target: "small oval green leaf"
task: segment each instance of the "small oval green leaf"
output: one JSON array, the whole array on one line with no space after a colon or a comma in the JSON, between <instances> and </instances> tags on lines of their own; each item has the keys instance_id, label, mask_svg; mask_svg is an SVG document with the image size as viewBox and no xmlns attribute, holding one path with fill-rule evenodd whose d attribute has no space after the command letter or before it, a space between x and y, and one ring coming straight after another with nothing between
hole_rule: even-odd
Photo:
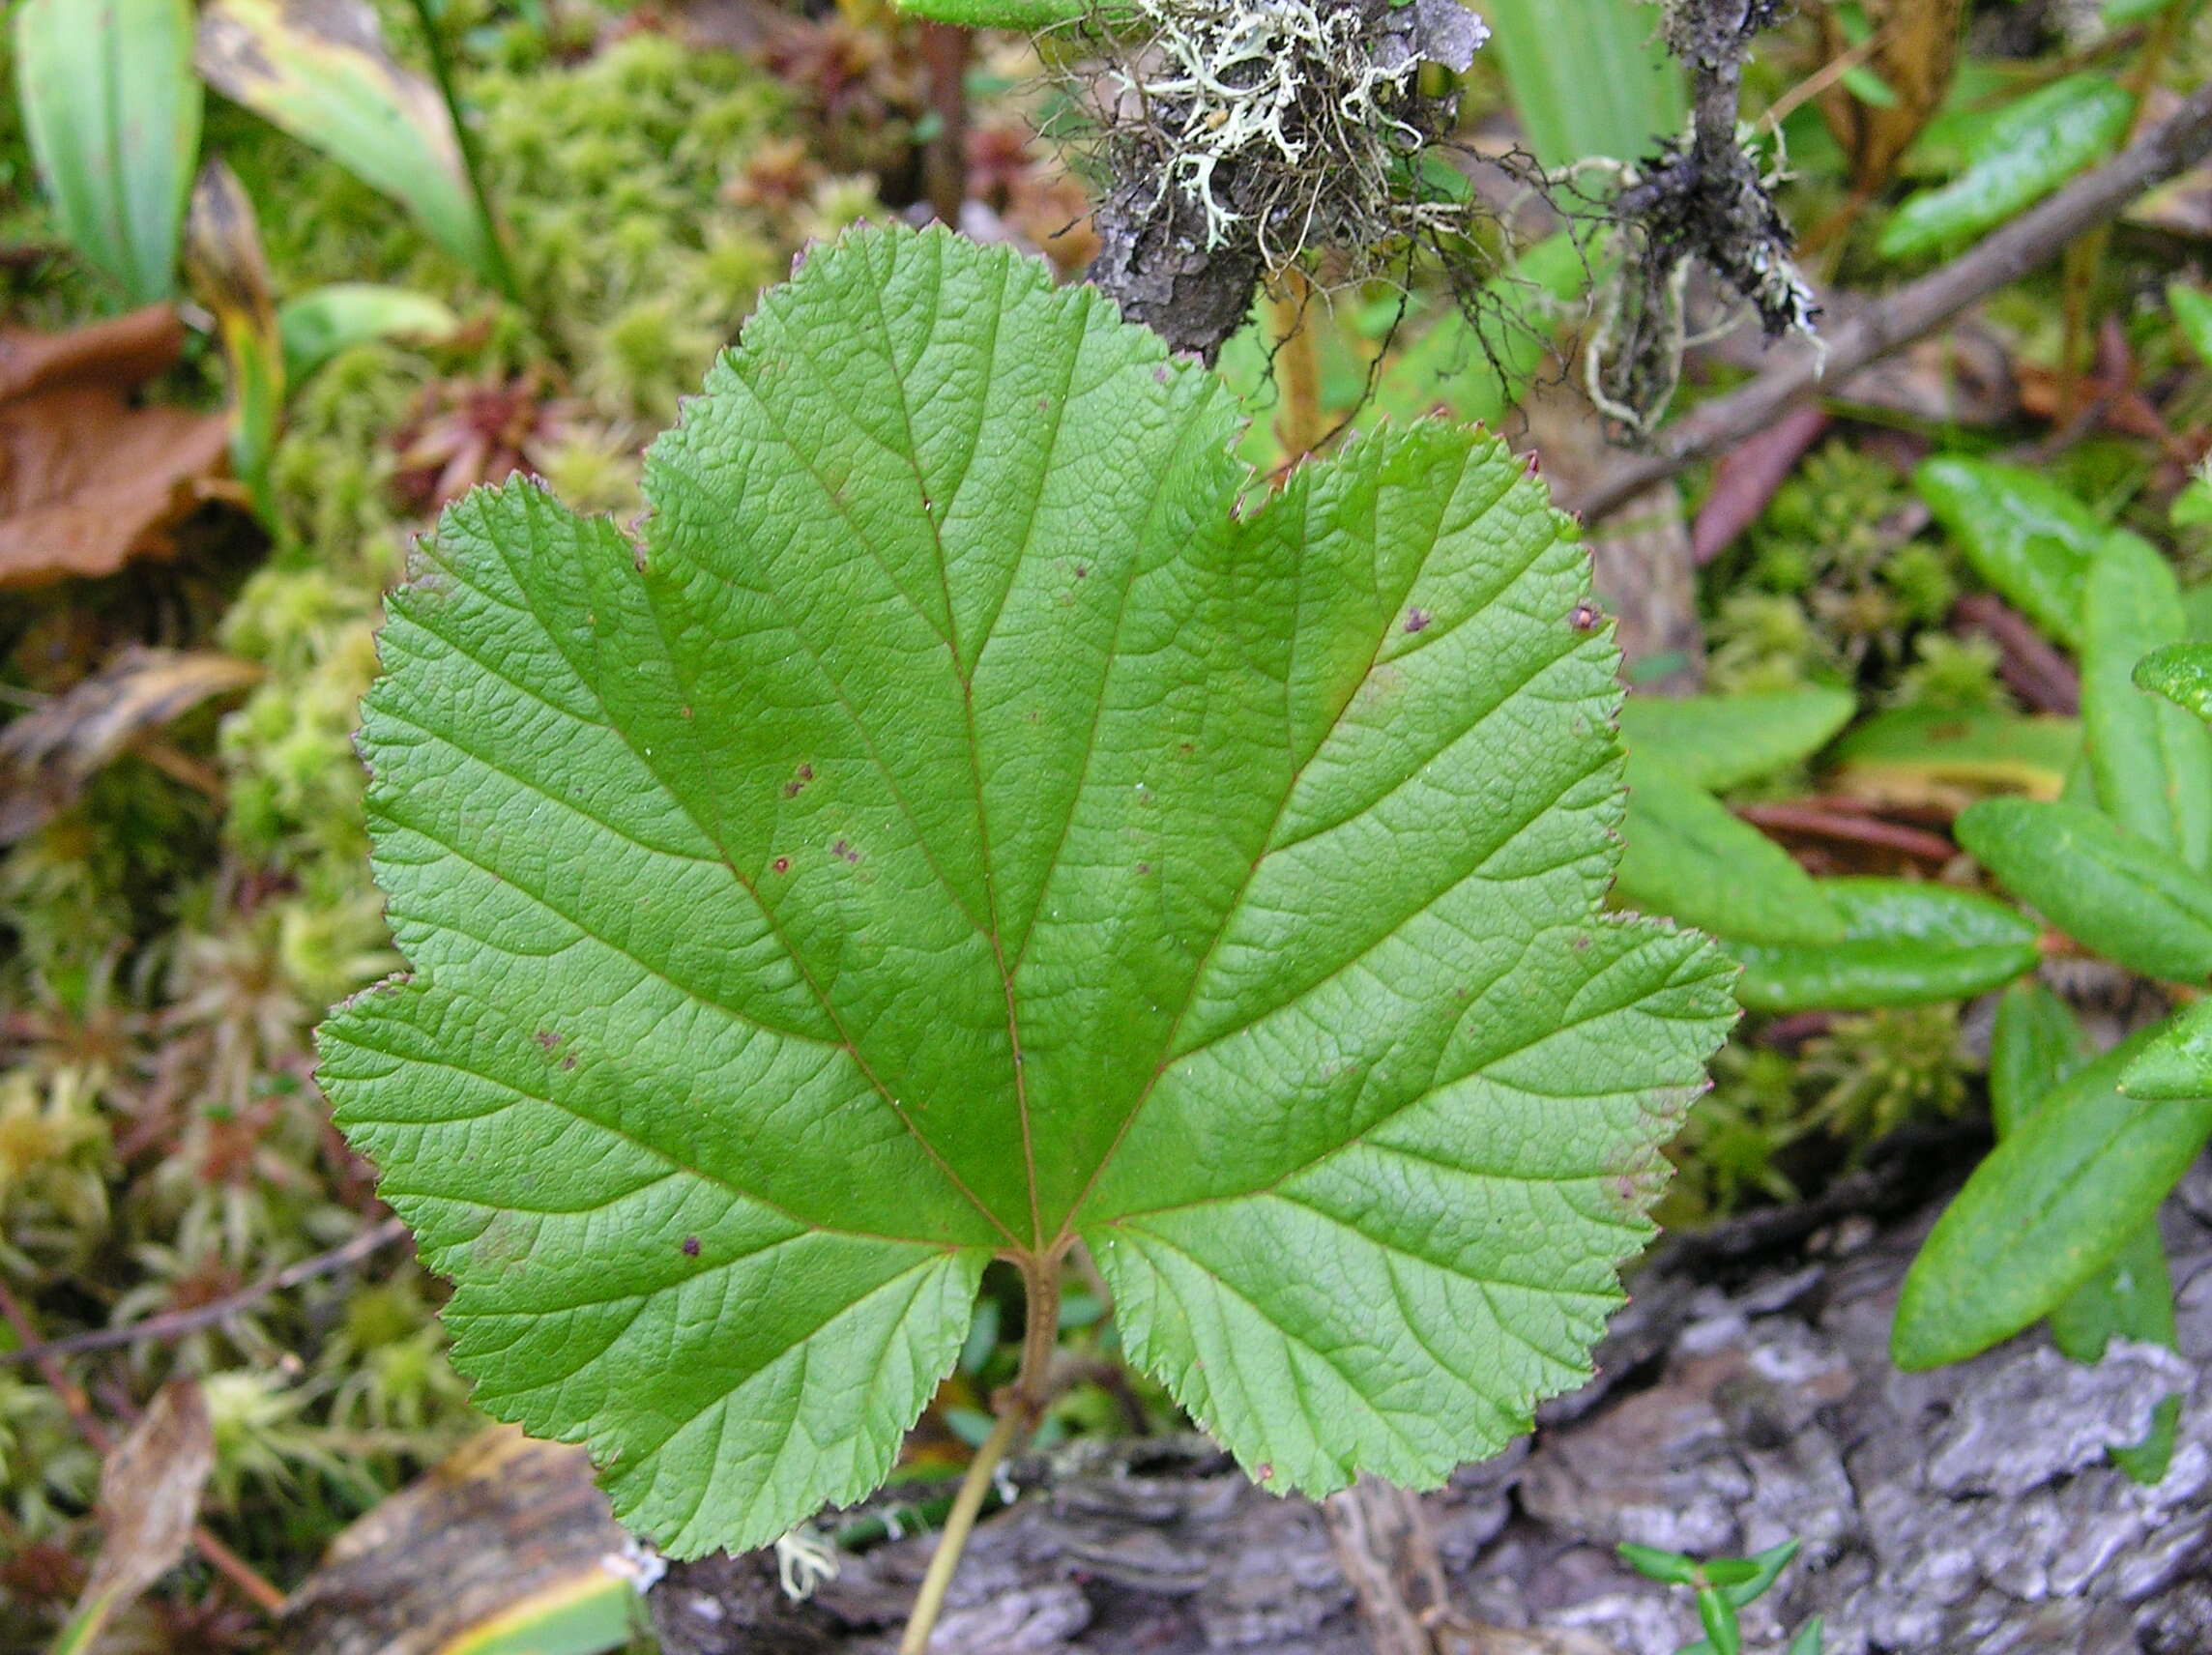
<instances>
[{"instance_id":1,"label":"small oval green leaf","mask_svg":"<svg viewBox=\"0 0 2212 1655\"><path fill-rule=\"evenodd\" d=\"M1929 708L1904 708L1877 713L1838 741L1830 754L1833 764L1848 776L1877 789L1886 781L2018 793L2033 798L2057 798L2081 748L2081 732L2079 720L2046 716L2025 717L1999 711L1957 711Z\"/></svg>"},{"instance_id":2,"label":"small oval green leaf","mask_svg":"<svg viewBox=\"0 0 2212 1655\"><path fill-rule=\"evenodd\" d=\"M1892 1334L1892 1354L1903 1368L1917 1370L1967 1359L2043 1318L2110 1264L2134 1234L2151 1221L2157 1207L2212 1134L2212 1098L2174 1103L2130 1098L2117 1089L2119 1077L2155 1032L2145 1030L2085 1067L2056 1089L1982 1163L1939 1221L1906 1277Z\"/></svg>"},{"instance_id":3,"label":"small oval green leaf","mask_svg":"<svg viewBox=\"0 0 2212 1655\"><path fill-rule=\"evenodd\" d=\"M1993 1033L1988 1081L1994 1125L2001 1137L2047 1094L2086 1061L2081 1031L2071 1008L2041 981L2029 977L2010 984L1999 998Z\"/></svg>"},{"instance_id":4,"label":"small oval green leaf","mask_svg":"<svg viewBox=\"0 0 2212 1655\"><path fill-rule=\"evenodd\" d=\"M1805 760L1826 745L1850 719L1857 702L1848 691L1823 685L1720 696L1669 697L1632 694L1623 705L1619 721L1623 740L1632 755L1663 760L1676 775L1696 786L1719 793Z\"/></svg>"},{"instance_id":5,"label":"small oval green leaf","mask_svg":"<svg viewBox=\"0 0 2212 1655\"><path fill-rule=\"evenodd\" d=\"M2087 947L2134 971L2178 982L2198 982L2212 974L2212 886L2170 855L2124 832L2101 813L2075 803L1993 798L1968 807L1954 826L1959 841L2014 894L2039 910L2052 923Z\"/></svg>"},{"instance_id":6,"label":"small oval green leaf","mask_svg":"<svg viewBox=\"0 0 2212 1655\"><path fill-rule=\"evenodd\" d=\"M2124 136L2135 110L2135 98L2111 77L2084 73L2065 77L2023 98L1992 119L1974 143L1968 167L1952 181L1910 197L1891 218L1880 239L1880 250L1890 258L1911 258L1965 244L2052 193L2076 173L2109 154Z\"/></svg>"},{"instance_id":7,"label":"small oval green leaf","mask_svg":"<svg viewBox=\"0 0 2212 1655\"><path fill-rule=\"evenodd\" d=\"M1845 929L1818 885L1778 843L1735 816L1709 794L1682 779L1665 761L1639 756L1628 764L1629 806L1622 829L1624 850L1614 890L1622 905L1704 928L1732 941L1808 945L1842 940Z\"/></svg>"},{"instance_id":8,"label":"small oval green leaf","mask_svg":"<svg viewBox=\"0 0 2212 1655\"><path fill-rule=\"evenodd\" d=\"M1914 485L1936 518L1982 578L2052 636L2072 647L2080 644L2083 589L2089 564L2108 537L2110 528L2081 502L2035 472L1998 463L1941 455L1924 463L1915 473Z\"/></svg>"},{"instance_id":9,"label":"small oval green leaf","mask_svg":"<svg viewBox=\"0 0 2212 1655\"><path fill-rule=\"evenodd\" d=\"M2137 686L2136 664L2147 650L2183 640L2188 629L2178 584L2168 562L2156 549L2131 534L2110 536L2092 561L2085 586L2081 662L2084 744L2099 802L2106 815L2146 844L2161 846L2200 871L2212 850L2212 737L2201 720Z\"/></svg>"},{"instance_id":10,"label":"small oval green leaf","mask_svg":"<svg viewBox=\"0 0 2212 1655\"><path fill-rule=\"evenodd\" d=\"M2189 642L2168 644L2154 650L2138 662L2131 677L2139 688L2161 695L2200 719L2212 721L2212 644Z\"/></svg>"},{"instance_id":11,"label":"small oval green leaf","mask_svg":"<svg viewBox=\"0 0 2212 1655\"><path fill-rule=\"evenodd\" d=\"M1771 1012L1816 1009L1847 1010L1907 1005L1963 998L1998 986L2036 965L2039 929L2010 906L1977 893L1921 882L1851 878L1814 882L1844 923L1844 939L1826 944L1768 946L1727 942L1745 969L1736 991L1746 1008Z\"/></svg>"},{"instance_id":12,"label":"small oval green leaf","mask_svg":"<svg viewBox=\"0 0 2212 1655\"><path fill-rule=\"evenodd\" d=\"M2168 296L2170 308L2192 349L2203 364L2212 367L2212 294L2189 284L2177 281L2168 287Z\"/></svg>"},{"instance_id":13,"label":"small oval green leaf","mask_svg":"<svg viewBox=\"0 0 2212 1655\"><path fill-rule=\"evenodd\" d=\"M2125 1074L2120 1086L2130 1096L2156 1101L2174 1101L2212 1096L2212 1000L2201 1000L2163 1025Z\"/></svg>"}]
</instances>

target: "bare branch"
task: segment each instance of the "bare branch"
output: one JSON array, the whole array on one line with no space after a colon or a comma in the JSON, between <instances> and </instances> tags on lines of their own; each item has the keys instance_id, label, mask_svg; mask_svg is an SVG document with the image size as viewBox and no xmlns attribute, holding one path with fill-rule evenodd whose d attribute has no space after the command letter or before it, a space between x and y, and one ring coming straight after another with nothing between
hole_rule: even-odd
<instances>
[{"instance_id":1,"label":"bare branch","mask_svg":"<svg viewBox=\"0 0 2212 1655\"><path fill-rule=\"evenodd\" d=\"M335 1272L365 1259L407 1235L407 1228L396 1216L365 1230L330 1250L299 1262L233 1292L201 1305L158 1316L125 1326L102 1328L0 1353L0 1365L27 1363L44 1364L54 1359L97 1350L182 1337L226 1321L273 1293Z\"/></svg>"},{"instance_id":2,"label":"bare branch","mask_svg":"<svg viewBox=\"0 0 2212 1655\"><path fill-rule=\"evenodd\" d=\"M2079 235L2114 218L2143 191L2212 156L2212 84L2197 90L2178 110L2114 160L2081 178L1985 239L1967 253L1875 303L1826 336L1825 376L1838 383L1878 359L1928 334L2054 257ZM1792 405L1818 392L1824 374L1819 356L1810 348L1798 350L1734 392L1707 403L1659 433L1651 452L1624 461L1591 488L1559 503L1590 523L1605 517L1655 483L1763 429Z\"/></svg>"}]
</instances>

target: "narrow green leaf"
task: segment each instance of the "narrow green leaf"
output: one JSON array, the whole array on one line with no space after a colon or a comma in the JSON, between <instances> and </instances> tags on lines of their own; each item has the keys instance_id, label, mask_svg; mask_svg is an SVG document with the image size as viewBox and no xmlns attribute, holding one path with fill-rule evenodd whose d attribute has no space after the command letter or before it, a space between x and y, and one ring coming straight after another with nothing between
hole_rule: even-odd
<instances>
[{"instance_id":1,"label":"narrow green leaf","mask_svg":"<svg viewBox=\"0 0 2212 1655\"><path fill-rule=\"evenodd\" d=\"M1093 7L1085 0L895 0L899 11L913 16L967 28L993 28L1033 33L1080 23L1092 15Z\"/></svg>"},{"instance_id":2,"label":"narrow green leaf","mask_svg":"<svg viewBox=\"0 0 2212 1655\"><path fill-rule=\"evenodd\" d=\"M1616 1545L1617 1553L1637 1572L1657 1582L1687 1586L1695 1584L1699 1577L1696 1560L1680 1553L1624 1541Z\"/></svg>"},{"instance_id":3,"label":"narrow green leaf","mask_svg":"<svg viewBox=\"0 0 2212 1655\"><path fill-rule=\"evenodd\" d=\"M2027 978L2010 984L1999 998L1993 1035L1988 1080L1994 1124L2002 1137L2049 1092L2084 1063L2083 1036L2070 1007L2039 980Z\"/></svg>"},{"instance_id":4,"label":"narrow green leaf","mask_svg":"<svg viewBox=\"0 0 2212 1655\"><path fill-rule=\"evenodd\" d=\"M2134 96L2110 76L2083 73L2068 76L2024 97L1991 119L1973 146L1968 166L1956 179L1911 196L1891 218L1879 241L1880 251L1889 258L1913 258L1962 245L2005 221L2056 189L2075 174L2110 154L2124 137L2135 111Z\"/></svg>"},{"instance_id":5,"label":"narrow green leaf","mask_svg":"<svg viewBox=\"0 0 2212 1655\"><path fill-rule=\"evenodd\" d=\"M1697 1592L1695 1600L1701 1622L1716 1655L1741 1655L1741 1632L1736 1614L1720 1590L1705 1586Z\"/></svg>"},{"instance_id":6,"label":"narrow green leaf","mask_svg":"<svg viewBox=\"0 0 2212 1655\"><path fill-rule=\"evenodd\" d=\"M2133 535L2114 535L2097 551L2085 583L2081 661L2084 743L2101 808L2140 841L2166 849L2198 871L2212 855L2212 737L2202 720L2136 685L2137 661L2149 650L2181 641L2187 629L2178 584L2165 557Z\"/></svg>"},{"instance_id":7,"label":"narrow green leaf","mask_svg":"<svg viewBox=\"0 0 2212 1655\"><path fill-rule=\"evenodd\" d=\"M1785 1655L1822 1655L1824 1633L1824 1617L1817 1615L1810 1618L1792 1639Z\"/></svg>"},{"instance_id":8,"label":"narrow green leaf","mask_svg":"<svg viewBox=\"0 0 2212 1655\"><path fill-rule=\"evenodd\" d=\"M1833 748L1829 758L1848 777L1876 786L1885 780L2015 792L2041 798L2056 798L2081 751L2081 734L2079 720L2045 716L2027 717L1997 711L1955 711L1910 707L1878 713L1846 735Z\"/></svg>"},{"instance_id":9,"label":"narrow green leaf","mask_svg":"<svg viewBox=\"0 0 2212 1655\"><path fill-rule=\"evenodd\" d=\"M1857 702L1848 691L1820 685L1803 688L1679 698L1635 694L1623 704L1619 720L1622 738L1632 755L1664 761L1674 774L1695 786L1720 793L1807 759L1826 745L1850 719Z\"/></svg>"},{"instance_id":10,"label":"narrow green leaf","mask_svg":"<svg viewBox=\"0 0 2212 1655\"><path fill-rule=\"evenodd\" d=\"M2131 1096L2155 1101L2176 1101L2212 1097L2212 1000L2200 1000L2163 1025L2123 1077L2121 1089Z\"/></svg>"},{"instance_id":11,"label":"narrow green leaf","mask_svg":"<svg viewBox=\"0 0 2212 1655\"><path fill-rule=\"evenodd\" d=\"M2101 1359L2113 1336L2173 1346L2176 1335L2170 1278L2155 1219L2132 1234L2115 1260L2054 1307L2049 1319L2055 1344L2072 1359L2089 1364ZM1989 1076L1994 1125L2001 1140L2083 1064L2081 1031L2070 1008L2039 982L2015 983L1999 1002ZM2156 1482L2164 1473L2173 1443L2174 1410L2163 1408L2143 1444L2113 1450L2115 1461L2137 1480Z\"/></svg>"},{"instance_id":12,"label":"narrow green leaf","mask_svg":"<svg viewBox=\"0 0 2212 1655\"><path fill-rule=\"evenodd\" d=\"M1511 102L1538 161L1552 168L1601 156L1627 160L1645 155L1656 137L1674 135L1688 111L1680 68L1665 50L1649 15L1612 0L1486 0L1477 8L1495 31L1489 50L1499 58Z\"/></svg>"},{"instance_id":13,"label":"narrow green leaf","mask_svg":"<svg viewBox=\"0 0 2212 1655\"><path fill-rule=\"evenodd\" d=\"M1629 761L1629 810L1622 829L1625 846L1615 886L1615 897L1629 907L1703 927L1734 942L1815 944L1842 940L1845 928L1816 882L1775 841L1736 817L1709 794L1684 780L1663 760L1638 755Z\"/></svg>"},{"instance_id":14,"label":"narrow green leaf","mask_svg":"<svg viewBox=\"0 0 2212 1655\"><path fill-rule=\"evenodd\" d=\"M2173 1348L2177 1335L2168 1263L2155 1219L2132 1232L2110 1265L2052 1310L2050 1318L2053 1338L2061 1351L2076 1362L2092 1363L2102 1358L2111 1339L2123 1338Z\"/></svg>"},{"instance_id":15,"label":"narrow green leaf","mask_svg":"<svg viewBox=\"0 0 2212 1655\"><path fill-rule=\"evenodd\" d=\"M405 205L436 244L497 286L492 237L468 185L451 119L434 88L394 62L385 45L373 8L360 0L207 0L199 19L196 58L202 75L220 92L336 161L368 185Z\"/></svg>"},{"instance_id":16,"label":"narrow green leaf","mask_svg":"<svg viewBox=\"0 0 2212 1655\"><path fill-rule=\"evenodd\" d=\"M645 544L518 484L451 509L391 605L364 734L377 870L412 977L341 1009L322 1029L324 1086L454 1293L445 1315L480 1405L538 1434L590 1442L620 1515L680 1555L757 1544L875 1483L963 1343L981 1268L996 1254L1041 1270L1081 1237L1111 1287L1124 1350L1271 1487L1331 1491L1363 1470L1424 1487L1526 1431L1535 1399L1580 1382L1664 1172L1661 1155L1732 1013L1727 961L1699 938L1601 914L1621 806L1612 645L1574 623L1589 593L1587 552L1502 443L1431 421L1364 438L1252 508L1230 448L1240 412L1217 382L1034 261L937 232L861 231L813 251L648 457Z\"/></svg>"},{"instance_id":17,"label":"narrow green leaf","mask_svg":"<svg viewBox=\"0 0 2212 1655\"><path fill-rule=\"evenodd\" d=\"M1955 456L1939 456L1921 464L1913 484L1937 520L1987 582L2052 637L2072 647L2080 644L2083 589L2090 561L2108 537L2109 528L2086 507L2034 471Z\"/></svg>"},{"instance_id":18,"label":"narrow green leaf","mask_svg":"<svg viewBox=\"0 0 2212 1655\"><path fill-rule=\"evenodd\" d=\"M2131 678L2140 689L2158 694L2203 720L2212 720L2212 645L2191 642L2167 644L2151 652L2136 664Z\"/></svg>"},{"instance_id":19,"label":"narrow green leaf","mask_svg":"<svg viewBox=\"0 0 2212 1655\"><path fill-rule=\"evenodd\" d=\"M2168 299L2175 319L2191 348L2203 365L2212 366L2212 293L2176 280L2168 289Z\"/></svg>"},{"instance_id":20,"label":"narrow green leaf","mask_svg":"<svg viewBox=\"0 0 2212 1655\"><path fill-rule=\"evenodd\" d=\"M2154 1033L2145 1030L2083 1068L2050 1094L1982 1163L1937 1224L1906 1278L1893 1329L1892 1354L1902 1367L1917 1370L1967 1359L2046 1316L2111 1263L2136 1233L2151 1222L2158 1206L2212 1133L2212 1099L2159 1103L2128 1097L2116 1089L2120 1075Z\"/></svg>"},{"instance_id":21,"label":"narrow green leaf","mask_svg":"<svg viewBox=\"0 0 2212 1655\"><path fill-rule=\"evenodd\" d=\"M1960 842L2012 891L2075 940L2129 969L2174 981L2198 982L2212 974L2212 886L2169 855L2126 834L2102 814L2074 803L1994 798L1976 803L1961 814L1954 828Z\"/></svg>"},{"instance_id":22,"label":"narrow green leaf","mask_svg":"<svg viewBox=\"0 0 2212 1655\"><path fill-rule=\"evenodd\" d=\"M19 109L41 181L63 233L93 266L114 280L132 305L156 303L173 295L181 228L199 147L203 93L192 72L192 15L189 0L20 0L14 15L14 41Z\"/></svg>"},{"instance_id":23,"label":"narrow green leaf","mask_svg":"<svg viewBox=\"0 0 2212 1655\"><path fill-rule=\"evenodd\" d=\"M1727 1586L1724 1595L1732 1606L1738 1609L1747 1607L1772 1587L1780 1575L1800 1550L1802 1542L1793 1538L1756 1553L1749 1561L1755 1566L1753 1572L1740 1582Z\"/></svg>"},{"instance_id":24,"label":"narrow green leaf","mask_svg":"<svg viewBox=\"0 0 2212 1655\"><path fill-rule=\"evenodd\" d=\"M342 283L324 285L280 304L276 312L288 383L297 386L336 354L360 344L390 337L435 343L450 337L460 326L453 312L437 299L406 289L370 283Z\"/></svg>"},{"instance_id":25,"label":"narrow green leaf","mask_svg":"<svg viewBox=\"0 0 2212 1655\"><path fill-rule=\"evenodd\" d=\"M1964 998L1996 987L2035 966L2039 930L2012 907L1976 893L1920 882L1848 877L1814 882L1845 924L1844 940L1824 944L1783 946L1729 944L1745 969L1737 986L1738 999L1749 1009L1773 1012L1812 1009L1843 1010L1918 1004Z\"/></svg>"}]
</instances>

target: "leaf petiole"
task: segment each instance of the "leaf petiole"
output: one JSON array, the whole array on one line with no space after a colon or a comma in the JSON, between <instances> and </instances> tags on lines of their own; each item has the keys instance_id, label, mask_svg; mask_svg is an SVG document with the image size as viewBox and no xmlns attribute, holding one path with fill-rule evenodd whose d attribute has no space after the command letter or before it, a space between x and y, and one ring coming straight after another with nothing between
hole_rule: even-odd
<instances>
[{"instance_id":1,"label":"leaf petiole","mask_svg":"<svg viewBox=\"0 0 2212 1655\"><path fill-rule=\"evenodd\" d=\"M998 1420L967 1469L920 1586L899 1646L899 1655L925 1655L949 1584L1000 1466L1017 1443L1032 1432L1050 1396L1050 1375L1057 1343L1060 1292L1056 1257L1046 1261L1021 1260L1026 1297L1023 1353L1016 1380L997 1397Z\"/></svg>"}]
</instances>

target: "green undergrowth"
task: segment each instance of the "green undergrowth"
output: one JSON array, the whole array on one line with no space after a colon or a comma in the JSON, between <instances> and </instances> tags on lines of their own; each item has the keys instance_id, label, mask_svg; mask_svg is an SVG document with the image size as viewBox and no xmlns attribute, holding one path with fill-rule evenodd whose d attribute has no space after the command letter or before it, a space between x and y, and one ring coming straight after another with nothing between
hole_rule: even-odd
<instances>
[{"instance_id":1,"label":"green undergrowth","mask_svg":"<svg viewBox=\"0 0 2212 1655\"><path fill-rule=\"evenodd\" d=\"M507 8L448 6L465 44L465 79L523 281L524 305L504 306L389 203L335 164L216 99L207 133L253 195L278 297L333 280L394 282L443 299L464 323L447 345L366 344L343 351L295 392L272 469L282 548L194 615L142 620L165 577L131 574L0 618L0 683L28 692L62 686L128 636L229 652L263 668L263 682L168 732L219 780L220 801L131 758L113 765L59 818L0 855L0 1273L45 1338L191 1309L345 1240L372 1212L368 1169L336 1140L311 1080L307 1031L326 1007L397 967L368 871L353 730L374 668L373 632L438 477L407 451L486 391L501 392L527 439L511 456L589 509L636 513L638 452L806 239L882 211L872 179L809 170L793 192L743 189L749 170L815 148L791 91L759 66L644 28L569 58ZM481 1424L446 1358L435 1281L391 1248L364 1267L269 1296L226 1322L100 1360L138 1397L175 1372L203 1378L218 1448L208 1511L227 1540L274 1580L299 1580L333 1533ZM55 1394L27 1369L0 1368L0 1559L25 1604L67 1603L101 1534L90 1514L101 1466ZM96 285L59 257L7 274L13 319L60 329L112 308ZM52 243L12 100L0 100L0 236ZM155 1603L131 1622L150 1649L228 1647ZM158 394L209 400L219 377L200 363L170 376ZM410 49L411 9L384 4L388 39Z\"/></svg>"}]
</instances>

